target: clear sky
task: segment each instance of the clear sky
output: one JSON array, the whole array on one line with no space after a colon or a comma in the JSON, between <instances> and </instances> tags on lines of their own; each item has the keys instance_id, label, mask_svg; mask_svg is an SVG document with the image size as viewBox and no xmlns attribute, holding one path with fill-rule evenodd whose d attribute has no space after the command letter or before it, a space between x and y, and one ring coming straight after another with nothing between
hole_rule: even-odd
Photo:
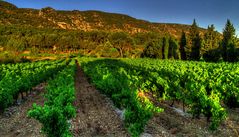
<instances>
[{"instance_id":1,"label":"clear sky","mask_svg":"<svg viewBox=\"0 0 239 137\"><path fill-rule=\"evenodd\" d=\"M147 20L153 22L177 23L184 24L192 24L193 19L195 18L199 26L206 28L210 24L214 24L217 30L221 33L227 19L231 20L237 30L237 34L239 34L239 0L5 0L14 4L20 8L36 8L38 9L49 6L55 9L66 10L75 10L73 9L82 10L98 10L107 12L120 13L129 15L136 18L141 19Z\"/></svg>"}]
</instances>

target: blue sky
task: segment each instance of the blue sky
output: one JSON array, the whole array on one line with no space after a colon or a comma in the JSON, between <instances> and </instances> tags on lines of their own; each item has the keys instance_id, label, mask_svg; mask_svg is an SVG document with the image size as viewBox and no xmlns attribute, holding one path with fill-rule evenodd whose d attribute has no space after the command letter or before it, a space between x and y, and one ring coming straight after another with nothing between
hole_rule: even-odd
<instances>
[{"instance_id":1,"label":"blue sky","mask_svg":"<svg viewBox=\"0 0 239 137\"><path fill-rule=\"evenodd\" d=\"M231 20L237 30L237 34L239 34L239 0L5 0L14 4L20 8L36 8L38 9L49 6L56 9L65 10L75 10L73 9L82 10L99 10L109 12L126 14L136 18L141 19L147 20L153 22L179 23L182 24L191 24L194 18L195 18L199 26L206 28L209 24L214 24L217 30L221 32L224 26L227 19Z\"/></svg>"}]
</instances>

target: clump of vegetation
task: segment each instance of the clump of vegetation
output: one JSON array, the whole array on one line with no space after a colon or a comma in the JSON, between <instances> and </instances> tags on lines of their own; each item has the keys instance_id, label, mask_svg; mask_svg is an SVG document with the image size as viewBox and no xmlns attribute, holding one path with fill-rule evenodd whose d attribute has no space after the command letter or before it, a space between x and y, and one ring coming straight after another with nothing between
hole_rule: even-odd
<instances>
[{"instance_id":1,"label":"clump of vegetation","mask_svg":"<svg viewBox=\"0 0 239 137\"><path fill-rule=\"evenodd\" d=\"M30 60L23 56L16 55L16 54L15 52L5 51L1 53L0 54L0 65L1 63L3 64L14 63L18 63L22 62L22 63L26 62L30 62Z\"/></svg>"}]
</instances>

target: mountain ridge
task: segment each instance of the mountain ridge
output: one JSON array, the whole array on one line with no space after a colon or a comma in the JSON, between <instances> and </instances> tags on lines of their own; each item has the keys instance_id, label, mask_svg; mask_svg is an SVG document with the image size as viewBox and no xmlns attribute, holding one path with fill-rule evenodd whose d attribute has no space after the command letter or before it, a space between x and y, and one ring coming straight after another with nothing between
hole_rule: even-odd
<instances>
[{"instance_id":1,"label":"mountain ridge","mask_svg":"<svg viewBox=\"0 0 239 137\"><path fill-rule=\"evenodd\" d=\"M4 1L0 1L0 24L5 25L18 25L29 26L39 28L48 28L61 29L78 30L89 31L100 30L104 31L117 32L122 31L133 34L138 33L154 32L158 33L162 35L169 34L175 37L179 38L182 31L188 32L191 25L188 25L176 23L162 23L152 22L140 19L137 19L128 15L117 13L109 13L104 11L90 10L84 11L74 10L70 11L64 10L56 10L50 7L46 7L41 9L23 8L19 8L12 4ZM206 30L200 27L200 31L203 33Z\"/></svg>"}]
</instances>

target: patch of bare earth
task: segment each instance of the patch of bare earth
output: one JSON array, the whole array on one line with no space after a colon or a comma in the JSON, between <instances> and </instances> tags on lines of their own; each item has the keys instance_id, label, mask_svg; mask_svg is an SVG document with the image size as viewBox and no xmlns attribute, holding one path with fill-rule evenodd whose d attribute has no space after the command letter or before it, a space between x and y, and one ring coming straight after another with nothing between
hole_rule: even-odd
<instances>
[{"instance_id":1,"label":"patch of bare earth","mask_svg":"<svg viewBox=\"0 0 239 137\"><path fill-rule=\"evenodd\" d=\"M145 128L145 132L148 133L154 137L175 137L173 136L180 137L239 137L239 111L237 110L228 109L228 116L227 120L224 121L216 131L211 131L209 128L210 123L207 122L206 118L202 116L200 119L196 119L191 116L190 114L183 112L182 107L183 109L182 104L178 103L174 104L174 107L170 107L170 102L162 102L160 103L156 103L156 105L162 108L164 108L164 112L154 115L152 119L150 120Z\"/></svg>"},{"instance_id":2,"label":"patch of bare earth","mask_svg":"<svg viewBox=\"0 0 239 137\"><path fill-rule=\"evenodd\" d=\"M27 114L28 110L32 108L32 103L43 104L44 98L43 100L43 96L44 88L46 84L42 83L32 89L31 94L29 95L23 100L18 99L18 103L15 105L6 109L4 112L0 113L0 137L44 137L44 136L41 132L40 134L41 128L41 124L37 121L34 119L27 117Z\"/></svg>"},{"instance_id":3,"label":"patch of bare earth","mask_svg":"<svg viewBox=\"0 0 239 137\"><path fill-rule=\"evenodd\" d=\"M37 61L50 60L55 60L57 58L55 57L50 57L52 56L46 57L47 56L43 57L35 57L27 56L26 58L33 61Z\"/></svg>"},{"instance_id":4,"label":"patch of bare earth","mask_svg":"<svg viewBox=\"0 0 239 137\"><path fill-rule=\"evenodd\" d=\"M76 96L76 100L74 103L77 109L77 113L76 118L72 119L72 125L71 129L75 137L128 137L129 135L123 125L123 123L119 116L116 113L112 104L107 97L103 95L98 91L96 90L94 86L90 85L87 79L82 70L79 66L77 66L76 79L75 77Z\"/></svg>"}]
</instances>

